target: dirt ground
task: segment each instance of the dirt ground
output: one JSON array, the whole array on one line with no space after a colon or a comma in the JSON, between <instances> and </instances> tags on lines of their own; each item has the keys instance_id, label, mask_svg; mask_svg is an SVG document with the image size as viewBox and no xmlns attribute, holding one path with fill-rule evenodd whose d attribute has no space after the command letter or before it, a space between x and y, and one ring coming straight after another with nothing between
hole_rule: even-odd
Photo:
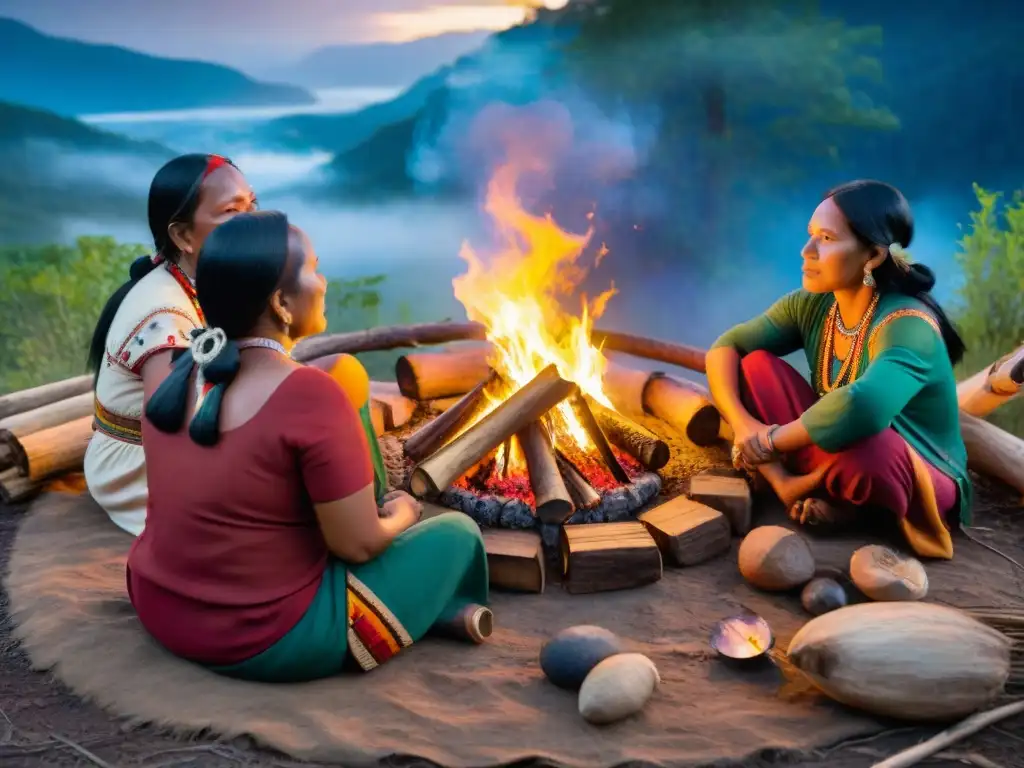
<instances>
[{"instance_id":1,"label":"dirt ground","mask_svg":"<svg viewBox=\"0 0 1024 768\"><path fill-rule=\"evenodd\" d=\"M12 638L6 593L0 593L0 764L5 768L36 766L123 766L166 767L312 766L260 749L244 740L220 741L201 735L189 740L146 727L131 728L77 697L51 676L32 671L26 658ZM865 768L935 733L936 728L906 728L895 725L890 731L805 755L768 749L739 763L715 763L716 768L764 768L768 766ZM989 728L920 765L935 766L977 766L981 768L1024 768L1024 717L1019 716ZM1019 562L1024 562L1024 513L1011 495L980 482L974 536ZM0 506L0 572L6 572L11 547L23 509ZM424 766L434 765L414 758L395 756L381 764L380 768Z\"/></svg>"}]
</instances>

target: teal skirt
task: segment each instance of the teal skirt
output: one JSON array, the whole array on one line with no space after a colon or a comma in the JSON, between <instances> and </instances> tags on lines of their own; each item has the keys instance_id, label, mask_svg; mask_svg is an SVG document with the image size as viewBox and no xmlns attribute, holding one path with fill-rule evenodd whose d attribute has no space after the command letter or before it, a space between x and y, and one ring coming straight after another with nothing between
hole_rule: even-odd
<instances>
[{"instance_id":1,"label":"teal skirt","mask_svg":"<svg viewBox=\"0 0 1024 768\"><path fill-rule=\"evenodd\" d=\"M465 515L453 512L425 520L399 535L384 553L365 564L347 565L333 558L329 563L320 586L306 613L284 637L262 653L234 665L208 667L221 675L262 682L302 682L339 674L348 664L368 671L427 634L435 624L450 622L467 604L486 605L489 599L487 558L478 525Z\"/></svg>"}]
</instances>

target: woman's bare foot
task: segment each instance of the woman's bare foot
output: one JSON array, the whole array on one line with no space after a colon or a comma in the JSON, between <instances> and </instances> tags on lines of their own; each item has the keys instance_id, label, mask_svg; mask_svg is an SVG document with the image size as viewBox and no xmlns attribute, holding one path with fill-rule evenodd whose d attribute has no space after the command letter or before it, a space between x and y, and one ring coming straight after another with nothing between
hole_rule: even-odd
<instances>
[{"instance_id":1,"label":"woman's bare foot","mask_svg":"<svg viewBox=\"0 0 1024 768\"><path fill-rule=\"evenodd\" d=\"M791 508L800 500L810 497L820 486L828 469L828 466L822 466L804 475L792 474L779 463L760 465L759 470L776 494L787 510Z\"/></svg>"},{"instance_id":2,"label":"woman's bare foot","mask_svg":"<svg viewBox=\"0 0 1024 768\"><path fill-rule=\"evenodd\" d=\"M820 525L832 527L844 525L852 521L855 514L853 509L845 506L837 505L825 500L817 498L804 498L789 506L788 511L790 519L802 525Z\"/></svg>"}]
</instances>

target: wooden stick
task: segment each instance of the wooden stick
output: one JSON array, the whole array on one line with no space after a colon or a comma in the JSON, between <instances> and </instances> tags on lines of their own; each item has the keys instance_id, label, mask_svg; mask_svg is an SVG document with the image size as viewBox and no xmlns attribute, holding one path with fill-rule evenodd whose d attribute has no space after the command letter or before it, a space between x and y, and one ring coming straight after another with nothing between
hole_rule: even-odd
<instances>
[{"instance_id":1,"label":"wooden stick","mask_svg":"<svg viewBox=\"0 0 1024 768\"><path fill-rule=\"evenodd\" d=\"M600 457L615 479L624 484L628 484L632 481L619 462L611 448L607 438L592 411L588 401L581 392L577 392L570 398L570 402L575 412L591 440L594 444Z\"/></svg>"},{"instance_id":2,"label":"wooden stick","mask_svg":"<svg viewBox=\"0 0 1024 768\"><path fill-rule=\"evenodd\" d=\"M592 509L601 503L601 496L586 479L574 464L560 451L556 450L555 455L557 464L576 507L584 509Z\"/></svg>"},{"instance_id":3,"label":"wooden stick","mask_svg":"<svg viewBox=\"0 0 1024 768\"><path fill-rule=\"evenodd\" d=\"M978 417L984 417L1003 404L1017 397L1024 382L1024 344L1022 346L958 384L957 393L959 406L965 412Z\"/></svg>"},{"instance_id":4,"label":"wooden stick","mask_svg":"<svg viewBox=\"0 0 1024 768\"><path fill-rule=\"evenodd\" d=\"M544 368L530 383L520 389L467 431L420 463L414 470L410 479L411 490L417 496L429 497L438 494L500 443L510 437L576 391L576 385L561 378L554 365Z\"/></svg>"},{"instance_id":5,"label":"wooden stick","mask_svg":"<svg viewBox=\"0 0 1024 768\"><path fill-rule=\"evenodd\" d=\"M323 334L304 340L295 347L293 359L302 362L331 354L344 353L355 354L361 352L442 344L463 340L486 340L485 328L477 323L429 323L425 324L380 327L362 331L340 334Z\"/></svg>"},{"instance_id":6,"label":"wooden stick","mask_svg":"<svg viewBox=\"0 0 1024 768\"><path fill-rule=\"evenodd\" d=\"M441 415L427 423L414 433L406 442L404 446L405 455L416 461L421 461L439 449L466 424L470 423L486 404L486 388L499 377L493 373L488 379L475 387L455 404L444 411Z\"/></svg>"},{"instance_id":7,"label":"wooden stick","mask_svg":"<svg viewBox=\"0 0 1024 768\"><path fill-rule=\"evenodd\" d=\"M1024 441L1017 437L982 419L960 410L960 425L963 438L967 450L969 467L982 474L1000 480L1024 495Z\"/></svg>"},{"instance_id":8,"label":"wooden stick","mask_svg":"<svg viewBox=\"0 0 1024 768\"><path fill-rule=\"evenodd\" d=\"M18 437L60 425L93 414L94 398L92 391L81 394L27 411L0 420L0 430L6 430Z\"/></svg>"},{"instance_id":9,"label":"wooden stick","mask_svg":"<svg viewBox=\"0 0 1024 768\"><path fill-rule=\"evenodd\" d=\"M627 418L595 402L590 402L591 408L601 428L611 443L633 456L648 470L655 471L665 466L669 462L670 452L668 445L651 432Z\"/></svg>"},{"instance_id":10,"label":"wooden stick","mask_svg":"<svg viewBox=\"0 0 1024 768\"><path fill-rule=\"evenodd\" d=\"M15 504L26 500L37 493L41 488L41 484L30 480L23 475L18 468L14 467L0 472L0 499L6 504Z\"/></svg>"},{"instance_id":11,"label":"wooden stick","mask_svg":"<svg viewBox=\"0 0 1024 768\"><path fill-rule=\"evenodd\" d=\"M880 762L874 764L872 768L909 768L951 745L997 722L1024 712L1024 701L1017 701L986 712L974 714L952 727L921 743L900 752Z\"/></svg>"},{"instance_id":12,"label":"wooden stick","mask_svg":"<svg viewBox=\"0 0 1024 768\"><path fill-rule=\"evenodd\" d=\"M13 415L38 408L65 399L86 393L92 390L93 377L89 374L0 396L0 419L5 419Z\"/></svg>"},{"instance_id":13,"label":"wooden stick","mask_svg":"<svg viewBox=\"0 0 1024 768\"><path fill-rule=\"evenodd\" d=\"M507 477L510 469L512 448L512 437L503 441L499 455L498 465L496 469L496 476L503 479Z\"/></svg>"},{"instance_id":14,"label":"wooden stick","mask_svg":"<svg viewBox=\"0 0 1024 768\"><path fill-rule=\"evenodd\" d=\"M543 523L562 524L568 520L576 510L558 467L549 433L540 421L534 421L516 435L525 457L531 485L536 502L536 515Z\"/></svg>"},{"instance_id":15,"label":"wooden stick","mask_svg":"<svg viewBox=\"0 0 1024 768\"><path fill-rule=\"evenodd\" d=\"M650 378L643 392L645 409L671 426L695 445L704 447L712 445L719 439L721 415L711 401L707 390L695 383L654 372Z\"/></svg>"},{"instance_id":16,"label":"wooden stick","mask_svg":"<svg viewBox=\"0 0 1024 768\"><path fill-rule=\"evenodd\" d=\"M705 359L706 351L696 347L617 332L594 330L591 335L592 342L606 350L620 352L669 364L679 366L702 373L706 371Z\"/></svg>"},{"instance_id":17,"label":"wooden stick","mask_svg":"<svg viewBox=\"0 0 1024 768\"><path fill-rule=\"evenodd\" d=\"M74 470L81 469L88 444L93 432L93 418L88 416L54 427L27 435L19 440L20 450L18 465L21 473L31 481L40 481L52 476Z\"/></svg>"},{"instance_id":18,"label":"wooden stick","mask_svg":"<svg viewBox=\"0 0 1024 768\"><path fill-rule=\"evenodd\" d=\"M324 334L306 339L296 347L293 358L301 362L336 353L355 353L378 350L443 344L463 340L486 340L486 330L482 324L471 323L433 323L414 325L384 327L344 334ZM705 351L691 346L621 333L594 329L591 336L593 343L609 350L680 366L699 372L705 372Z\"/></svg>"},{"instance_id":19,"label":"wooden stick","mask_svg":"<svg viewBox=\"0 0 1024 768\"><path fill-rule=\"evenodd\" d=\"M417 401L422 401L457 395L463 395L489 376L490 370L488 359L491 350L489 346L478 345L467 348L447 350L440 352L415 353L402 356L397 360L395 369L399 390L404 396Z\"/></svg>"}]
</instances>

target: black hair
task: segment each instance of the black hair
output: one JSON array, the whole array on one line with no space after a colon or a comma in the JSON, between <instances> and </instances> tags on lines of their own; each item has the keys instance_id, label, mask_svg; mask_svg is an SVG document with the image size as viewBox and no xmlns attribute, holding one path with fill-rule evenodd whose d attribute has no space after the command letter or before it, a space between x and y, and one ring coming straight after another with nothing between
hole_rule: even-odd
<instances>
[{"instance_id":1,"label":"black hair","mask_svg":"<svg viewBox=\"0 0 1024 768\"><path fill-rule=\"evenodd\" d=\"M148 201L148 220L155 247L155 256L174 262L178 261L181 254L169 234L169 227L175 223L191 224L199 202L201 188L207 169L215 155L203 154L185 154L170 160L158 170L150 186ZM93 332L86 368L98 375L104 356L108 332L118 309L133 286L157 266L156 258L147 255L138 258L130 266L128 280L113 293L104 306ZM225 163L234 167L231 161L224 157Z\"/></svg>"},{"instance_id":2,"label":"black hair","mask_svg":"<svg viewBox=\"0 0 1024 768\"><path fill-rule=\"evenodd\" d=\"M215 445L219 438L219 415L224 392L239 371L240 357L237 339L249 336L263 315L275 290L291 287L301 268L301 260L290 258L289 237L292 229L285 215L275 210L240 214L219 225L206 239L198 262L196 280L197 297L209 329L193 330L193 342L200 344L197 356L206 357L215 345L212 334L222 332L227 340L219 353L202 366L203 379L214 385L203 399L189 425L189 436L200 445ZM187 407L189 382L195 360L191 348L177 352L172 371L151 396L146 407L146 416L158 430L170 433L177 432L183 424ZM300 263L297 270L292 261Z\"/></svg>"},{"instance_id":3,"label":"black hair","mask_svg":"<svg viewBox=\"0 0 1024 768\"><path fill-rule=\"evenodd\" d=\"M876 180L856 180L834 188L825 195L825 199L831 198L842 213L856 238L867 247L887 247L895 243L905 248L910 246L914 233L914 222L909 203L901 192L891 185ZM943 309L930 293L936 282L935 273L924 264L916 263L900 266L890 254L872 273L880 291L894 291L916 298L928 307L938 322L950 361L955 365L961 361L966 348L964 342Z\"/></svg>"}]
</instances>

